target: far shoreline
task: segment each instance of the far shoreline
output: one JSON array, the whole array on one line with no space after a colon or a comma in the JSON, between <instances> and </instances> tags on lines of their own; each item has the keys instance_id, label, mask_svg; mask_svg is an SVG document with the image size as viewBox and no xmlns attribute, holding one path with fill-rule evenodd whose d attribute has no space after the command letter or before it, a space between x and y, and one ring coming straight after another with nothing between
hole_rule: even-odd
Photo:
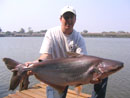
<instances>
[{"instance_id":1,"label":"far shoreline","mask_svg":"<svg viewBox=\"0 0 130 98\"><path fill-rule=\"evenodd\" d=\"M120 34L114 33L82 33L80 34L84 37L96 38L94 37L101 38L130 38L130 33L118 33ZM25 33L17 33L15 34L0 34L0 37L44 37L45 35L45 33L35 33L31 34Z\"/></svg>"}]
</instances>

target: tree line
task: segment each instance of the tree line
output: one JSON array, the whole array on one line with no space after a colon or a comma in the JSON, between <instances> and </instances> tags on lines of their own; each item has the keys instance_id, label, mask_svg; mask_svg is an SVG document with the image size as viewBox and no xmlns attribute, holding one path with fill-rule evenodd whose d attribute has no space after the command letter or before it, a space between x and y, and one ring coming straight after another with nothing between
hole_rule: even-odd
<instances>
[{"instance_id":1,"label":"tree line","mask_svg":"<svg viewBox=\"0 0 130 98\"><path fill-rule=\"evenodd\" d=\"M28 36L26 37L33 36L44 36L47 30L46 29L44 30L37 31L33 31L31 27L28 27L28 31L26 32L24 28L22 28L18 31L12 31L14 32L8 31L4 32L4 30L3 32L1 27L0 30L0 37L5 36L16 36L14 37L20 36L18 37L23 36ZM116 32L114 31L107 31L109 32L104 31L99 33L93 32L88 32L88 30L82 30L84 31L80 32L83 36L88 37L129 37L130 39L130 32L126 32L122 30Z\"/></svg>"},{"instance_id":2,"label":"tree line","mask_svg":"<svg viewBox=\"0 0 130 98\"><path fill-rule=\"evenodd\" d=\"M34 32L31 27L28 27L28 31L26 32L24 28L22 28L18 31L12 31L14 32L8 31L4 31L6 32L2 31L2 28L0 28L0 33L3 34L9 35L10 34L22 34L26 33L27 34L40 33L44 33L48 30L44 29L46 30L42 30Z\"/></svg>"}]
</instances>

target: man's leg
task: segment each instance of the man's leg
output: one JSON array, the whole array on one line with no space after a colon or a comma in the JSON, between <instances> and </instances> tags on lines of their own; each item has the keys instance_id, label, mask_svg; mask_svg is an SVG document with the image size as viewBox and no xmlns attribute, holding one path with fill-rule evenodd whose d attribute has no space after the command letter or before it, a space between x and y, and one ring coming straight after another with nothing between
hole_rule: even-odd
<instances>
[{"instance_id":1,"label":"man's leg","mask_svg":"<svg viewBox=\"0 0 130 98\"><path fill-rule=\"evenodd\" d=\"M108 78L104 78L106 79L103 79L101 83L97 84L94 85L94 89L92 93L92 97L90 98L105 98L106 91Z\"/></svg>"},{"instance_id":2,"label":"man's leg","mask_svg":"<svg viewBox=\"0 0 130 98\"><path fill-rule=\"evenodd\" d=\"M58 91L53 88L49 86L48 85L46 89L47 97L48 98L66 98L67 90L68 90L68 86L66 87L63 93L59 94Z\"/></svg>"}]
</instances>

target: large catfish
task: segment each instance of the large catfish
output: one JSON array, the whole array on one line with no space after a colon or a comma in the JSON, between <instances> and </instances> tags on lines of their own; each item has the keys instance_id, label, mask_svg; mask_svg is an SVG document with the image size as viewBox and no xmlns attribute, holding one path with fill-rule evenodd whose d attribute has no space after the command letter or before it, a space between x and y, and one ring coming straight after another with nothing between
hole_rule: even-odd
<instances>
[{"instance_id":1,"label":"large catfish","mask_svg":"<svg viewBox=\"0 0 130 98\"><path fill-rule=\"evenodd\" d=\"M72 55L71 53L71 57L65 58L51 59L36 63L32 64L31 66L27 67L23 64L17 62L9 58L4 58L3 60L7 66L7 68L13 71L13 74L10 85L10 89L13 90L18 86L21 80L25 78L26 81L27 72L29 71L32 71L37 79L51 86L61 92L65 89L66 86L70 85L77 86L87 84L98 79L99 80L101 80L118 71L123 67L123 63L118 61L107 59L102 58L98 57L85 55L74 54ZM26 82L27 84L29 83L27 82Z\"/></svg>"}]
</instances>

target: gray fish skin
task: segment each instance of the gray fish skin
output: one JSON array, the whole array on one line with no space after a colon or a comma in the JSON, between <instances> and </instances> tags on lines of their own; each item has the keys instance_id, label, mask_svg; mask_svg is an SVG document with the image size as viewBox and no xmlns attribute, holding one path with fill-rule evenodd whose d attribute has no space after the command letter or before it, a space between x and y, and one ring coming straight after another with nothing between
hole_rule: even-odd
<instances>
[{"instance_id":1,"label":"gray fish skin","mask_svg":"<svg viewBox=\"0 0 130 98\"><path fill-rule=\"evenodd\" d=\"M91 83L89 82L94 81L97 79L101 80L118 71L124 66L122 62L106 59L93 56L82 55L78 55L67 58L53 59L43 61L43 62L36 63L26 68L24 64L20 64L16 66L13 70L13 71L17 71L17 76L21 78L23 76L24 76L27 71L32 71L38 80L39 80L55 88L60 91L63 91L66 86L68 85L72 85L76 86ZM8 63L8 59L10 58L5 58L3 59L6 65L9 66L13 66ZM12 83L10 84L13 84L13 81L11 81ZM11 64L13 64L12 62ZM12 68L14 67L10 67Z\"/></svg>"}]
</instances>

